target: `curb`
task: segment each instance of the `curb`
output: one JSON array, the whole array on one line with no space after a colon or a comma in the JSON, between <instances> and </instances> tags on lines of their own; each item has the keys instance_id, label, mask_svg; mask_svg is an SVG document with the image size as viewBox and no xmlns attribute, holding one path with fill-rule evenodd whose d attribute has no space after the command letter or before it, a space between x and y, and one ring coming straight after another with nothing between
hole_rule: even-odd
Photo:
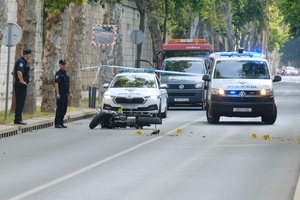
<instances>
[{"instance_id":1,"label":"curb","mask_svg":"<svg viewBox=\"0 0 300 200\"><path fill-rule=\"evenodd\" d=\"M14 124L0 125L0 139L3 138L8 137L19 134L35 130L37 130L49 127L54 126L54 117L49 117L51 118L37 118L26 120L27 124L25 125L16 125ZM75 121L83 119L90 118L96 115L99 112L95 109L85 109L87 110L74 111L70 112L65 115L64 122L66 123Z\"/></svg>"},{"instance_id":2,"label":"curb","mask_svg":"<svg viewBox=\"0 0 300 200\"><path fill-rule=\"evenodd\" d=\"M293 199L294 200L300 200L300 175L299 175L297 184L295 192Z\"/></svg>"}]
</instances>

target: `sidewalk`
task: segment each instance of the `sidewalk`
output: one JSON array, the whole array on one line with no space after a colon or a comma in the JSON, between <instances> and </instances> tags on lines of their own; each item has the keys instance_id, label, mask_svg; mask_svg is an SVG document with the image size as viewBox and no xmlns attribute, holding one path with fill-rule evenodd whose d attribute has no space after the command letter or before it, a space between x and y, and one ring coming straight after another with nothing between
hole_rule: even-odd
<instances>
[{"instance_id":1,"label":"sidewalk","mask_svg":"<svg viewBox=\"0 0 300 200\"><path fill-rule=\"evenodd\" d=\"M53 117L45 118L37 118L26 120L27 124L28 125L18 125L12 124L14 123L4 125L0 125L0 139L4 137L7 137L26 132L40 129L49 127L54 126L54 115ZM66 114L64 120L65 123L71 122L83 119L92 117L97 114L97 110L94 108L86 108L81 110L68 112ZM0 99L0 110L5 110L6 99ZM37 96L37 106L41 106L41 103L42 99L40 95L38 98ZM83 91L82 94L82 98L88 98L88 91ZM11 103L11 99L9 99L8 102L8 109L10 109Z\"/></svg>"}]
</instances>

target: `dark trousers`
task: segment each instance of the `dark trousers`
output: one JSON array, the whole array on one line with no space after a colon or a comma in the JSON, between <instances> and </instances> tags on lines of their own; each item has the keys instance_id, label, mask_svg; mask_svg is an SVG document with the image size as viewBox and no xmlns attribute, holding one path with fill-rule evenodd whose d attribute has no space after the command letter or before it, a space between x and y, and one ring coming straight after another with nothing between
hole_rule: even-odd
<instances>
[{"instance_id":1,"label":"dark trousers","mask_svg":"<svg viewBox=\"0 0 300 200\"><path fill-rule=\"evenodd\" d=\"M27 91L27 86L25 85L19 85L14 87L16 99L15 117L15 122L19 122L22 121L22 114L24 107L26 99Z\"/></svg>"},{"instance_id":2,"label":"dark trousers","mask_svg":"<svg viewBox=\"0 0 300 200\"><path fill-rule=\"evenodd\" d=\"M54 120L55 125L62 125L64 124L63 120L65 115L67 111L68 101L68 93L64 94L63 92L61 95L60 93L60 99L56 99L56 103L57 107L56 109L55 122Z\"/></svg>"}]
</instances>

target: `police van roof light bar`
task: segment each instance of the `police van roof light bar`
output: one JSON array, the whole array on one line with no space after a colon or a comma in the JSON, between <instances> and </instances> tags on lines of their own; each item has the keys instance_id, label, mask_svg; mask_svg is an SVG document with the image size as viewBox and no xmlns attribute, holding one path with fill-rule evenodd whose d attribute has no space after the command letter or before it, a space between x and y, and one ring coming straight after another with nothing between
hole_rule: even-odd
<instances>
[{"instance_id":1,"label":"police van roof light bar","mask_svg":"<svg viewBox=\"0 0 300 200\"><path fill-rule=\"evenodd\" d=\"M260 53L253 52L247 53L235 53L223 52L219 55L221 56L234 57L232 56L236 57L240 57L244 56L247 57L245 56L250 57L258 57L265 58L265 55Z\"/></svg>"}]
</instances>

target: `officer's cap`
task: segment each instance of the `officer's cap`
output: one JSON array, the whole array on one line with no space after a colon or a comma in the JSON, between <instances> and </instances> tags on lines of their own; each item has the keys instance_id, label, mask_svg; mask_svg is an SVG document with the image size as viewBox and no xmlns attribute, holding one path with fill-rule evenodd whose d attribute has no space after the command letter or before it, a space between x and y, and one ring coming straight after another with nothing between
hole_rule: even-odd
<instances>
[{"instance_id":1,"label":"officer's cap","mask_svg":"<svg viewBox=\"0 0 300 200\"><path fill-rule=\"evenodd\" d=\"M31 49L26 48L26 49L23 50L23 55L31 54L32 53Z\"/></svg>"},{"instance_id":2,"label":"officer's cap","mask_svg":"<svg viewBox=\"0 0 300 200\"><path fill-rule=\"evenodd\" d=\"M59 60L59 64L65 65L66 63L67 62L63 59L61 60Z\"/></svg>"}]
</instances>

